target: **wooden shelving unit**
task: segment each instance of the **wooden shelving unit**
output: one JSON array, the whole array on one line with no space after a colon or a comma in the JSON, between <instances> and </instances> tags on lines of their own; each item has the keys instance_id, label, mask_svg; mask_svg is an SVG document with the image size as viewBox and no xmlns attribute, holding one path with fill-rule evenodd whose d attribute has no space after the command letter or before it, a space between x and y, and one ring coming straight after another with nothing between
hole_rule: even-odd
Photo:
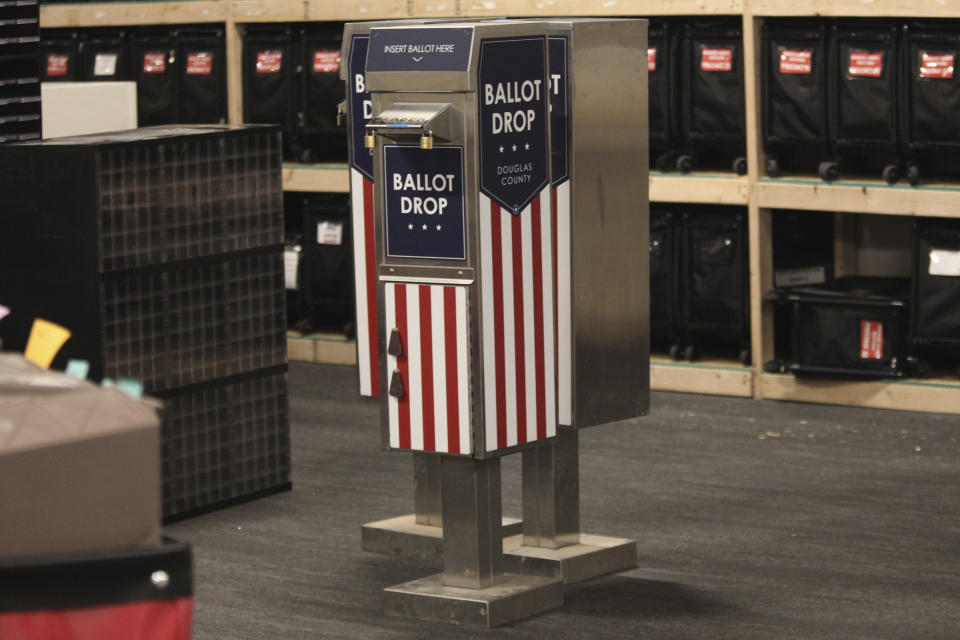
<instances>
[{"instance_id":1,"label":"wooden shelving unit","mask_svg":"<svg viewBox=\"0 0 960 640\"><path fill-rule=\"evenodd\" d=\"M744 367L733 361L685 363L655 357L651 365L651 382L654 389L848 405L960 413L960 379L854 382L835 380L812 381L762 372L762 364L773 357L772 311L762 302L762 295L772 287L772 214L779 209L918 216L960 217L960 184L925 184L917 188L874 181L843 180L829 185L814 176L789 176L775 179L761 175L764 159L760 137L759 44L763 20L767 17L794 16L855 17L960 17L960 0L510 0L361 0L352 3L333 0L163 0L151 2L127 2L46 4L41 7L41 28L165 24L224 23L227 35L228 79L228 106L230 122L242 122L241 29L247 23L317 21L346 21L409 18L541 17L571 15L620 17L734 15L743 20L748 175L739 177L731 173L650 174L650 196L653 201L747 206L750 231L750 279L753 367ZM350 176L344 164L305 165L285 163L283 173L285 191L348 192ZM341 336L289 334L290 359L355 363L354 345Z\"/></svg>"}]
</instances>

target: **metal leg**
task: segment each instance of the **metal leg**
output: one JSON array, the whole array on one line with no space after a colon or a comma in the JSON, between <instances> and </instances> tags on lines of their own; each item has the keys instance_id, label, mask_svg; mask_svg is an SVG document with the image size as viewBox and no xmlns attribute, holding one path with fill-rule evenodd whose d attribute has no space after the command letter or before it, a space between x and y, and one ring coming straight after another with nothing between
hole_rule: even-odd
<instances>
[{"instance_id":1,"label":"metal leg","mask_svg":"<svg viewBox=\"0 0 960 640\"><path fill-rule=\"evenodd\" d=\"M480 460L464 458L444 457L441 462L444 557L443 583L447 586L475 589L490 588L503 580L503 555L502 538L500 462L499 458Z\"/></svg>"},{"instance_id":2,"label":"metal leg","mask_svg":"<svg viewBox=\"0 0 960 640\"><path fill-rule=\"evenodd\" d=\"M413 462L414 478L415 486L414 503L415 523L421 525L442 527L441 509L440 468L439 456L420 453L413 453Z\"/></svg>"},{"instance_id":3,"label":"metal leg","mask_svg":"<svg viewBox=\"0 0 960 640\"><path fill-rule=\"evenodd\" d=\"M579 510L579 439L577 430L560 428L555 442L541 445L522 452L523 544L529 546L556 549L580 543Z\"/></svg>"}]
</instances>

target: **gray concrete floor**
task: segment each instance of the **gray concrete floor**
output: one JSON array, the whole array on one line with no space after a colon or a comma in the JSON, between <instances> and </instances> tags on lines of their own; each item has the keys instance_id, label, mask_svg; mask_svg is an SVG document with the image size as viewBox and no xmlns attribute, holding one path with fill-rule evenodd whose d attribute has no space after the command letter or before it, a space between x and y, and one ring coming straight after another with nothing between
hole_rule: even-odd
<instances>
[{"instance_id":1,"label":"gray concrete floor","mask_svg":"<svg viewBox=\"0 0 960 640\"><path fill-rule=\"evenodd\" d=\"M205 639L400 638L769 638L960 639L960 417L654 392L650 417L584 431L581 435L582 526L586 532L637 539L640 565L634 570L566 588L564 608L487 633L382 616L382 588L440 571L440 565L380 556L360 551L360 524L412 511L410 455L379 451L378 406L357 398L354 368L292 363L289 377L294 469L292 491L167 526L166 533L193 544L195 556L195 639ZM519 455L503 461L504 514L519 516Z\"/></svg>"}]
</instances>

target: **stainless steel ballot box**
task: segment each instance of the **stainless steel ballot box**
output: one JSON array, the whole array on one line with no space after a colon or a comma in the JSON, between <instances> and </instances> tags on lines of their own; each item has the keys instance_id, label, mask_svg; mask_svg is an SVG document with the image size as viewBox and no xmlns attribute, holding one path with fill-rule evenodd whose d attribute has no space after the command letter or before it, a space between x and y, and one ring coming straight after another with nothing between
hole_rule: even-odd
<instances>
[{"instance_id":1,"label":"stainless steel ballot box","mask_svg":"<svg viewBox=\"0 0 960 640\"><path fill-rule=\"evenodd\" d=\"M393 613L490 627L561 605L563 592L558 579L504 573L501 529L499 457L556 437L554 231L551 198L548 45L546 24L500 22L382 27L370 30L365 80L371 96L373 118L366 123L365 147L373 149L373 193L376 225L381 387L383 443L385 448L439 455L444 574L387 589L387 611Z\"/></svg>"}]
</instances>

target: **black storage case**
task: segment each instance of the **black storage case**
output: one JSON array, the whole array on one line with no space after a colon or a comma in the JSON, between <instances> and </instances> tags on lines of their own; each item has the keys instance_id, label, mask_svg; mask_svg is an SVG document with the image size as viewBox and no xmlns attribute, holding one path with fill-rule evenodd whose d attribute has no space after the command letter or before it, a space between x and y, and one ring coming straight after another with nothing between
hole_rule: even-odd
<instances>
[{"instance_id":1,"label":"black storage case","mask_svg":"<svg viewBox=\"0 0 960 640\"><path fill-rule=\"evenodd\" d=\"M684 152L677 160L677 168L684 172L701 167L729 169L741 175L746 174L745 141L745 109L742 31L738 21L721 20L706 22L696 22L685 25L682 45L681 94L681 130Z\"/></svg>"},{"instance_id":2,"label":"black storage case","mask_svg":"<svg viewBox=\"0 0 960 640\"><path fill-rule=\"evenodd\" d=\"M276 124L280 126L283 140L284 157L298 159L302 150L298 134L296 107L297 61L295 57L294 34L289 26L276 26L246 25L243 37L243 100L244 122L253 123Z\"/></svg>"},{"instance_id":3,"label":"black storage case","mask_svg":"<svg viewBox=\"0 0 960 640\"><path fill-rule=\"evenodd\" d=\"M300 159L305 162L347 162L347 129L337 125L338 105L345 99L345 84L339 77L340 51L343 27L339 24L308 25L300 31L300 54L303 60L298 115L301 130L300 134L303 147Z\"/></svg>"},{"instance_id":4,"label":"black storage case","mask_svg":"<svg viewBox=\"0 0 960 640\"><path fill-rule=\"evenodd\" d=\"M224 32L223 28L200 27L179 28L174 35L176 44L177 96L178 96L176 122L195 124L211 124L227 122L226 77L226 58Z\"/></svg>"},{"instance_id":5,"label":"black storage case","mask_svg":"<svg viewBox=\"0 0 960 640\"><path fill-rule=\"evenodd\" d=\"M648 33L648 78L650 166L660 171L668 171L675 168L677 152L680 144L679 127L680 100L679 93L680 83L677 76L680 70L679 55L680 25L672 20L652 20Z\"/></svg>"},{"instance_id":6,"label":"black storage case","mask_svg":"<svg viewBox=\"0 0 960 640\"><path fill-rule=\"evenodd\" d=\"M908 372L908 320L909 278L844 277L819 286L777 289L766 295L765 299L787 307L791 316L792 338L792 352L785 360L767 364L766 370L789 371L799 375L808 374L853 377L903 377Z\"/></svg>"},{"instance_id":7,"label":"black storage case","mask_svg":"<svg viewBox=\"0 0 960 640\"><path fill-rule=\"evenodd\" d=\"M823 161L830 161L827 109L828 94L827 69L827 26L821 22L802 22L770 19L764 23L762 51L762 131L764 148L766 153L766 174L777 177L783 169L790 171L815 172Z\"/></svg>"},{"instance_id":8,"label":"black storage case","mask_svg":"<svg viewBox=\"0 0 960 640\"><path fill-rule=\"evenodd\" d=\"M892 185L900 176L898 132L898 45L897 28L892 22L833 23L831 37L832 59L830 79L830 127L834 150L838 157L840 164L826 163L820 167L820 176L826 180L834 180L842 173L864 174L875 172Z\"/></svg>"},{"instance_id":9,"label":"black storage case","mask_svg":"<svg viewBox=\"0 0 960 640\"><path fill-rule=\"evenodd\" d=\"M40 76L43 82L70 81L78 81L81 76L79 58L80 60L80 36L78 32L65 33L44 31L39 44L40 52Z\"/></svg>"},{"instance_id":10,"label":"black storage case","mask_svg":"<svg viewBox=\"0 0 960 640\"><path fill-rule=\"evenodd\" d=\"M306 329L335 326L349 336L353 335L354 315L354 299L352 227L347 196L342 194L317 194L304 197L303 202L303 225L300 290L301 301Z\"/></svg>"},{"instance_id":11,"label":"black storage case","mask_svg":"<svg viewBox=\"0 0 960 640\"><path fill-rule=\"evenodd\" d=\"M678 311L679 303L679 247L680 215L676 210L664 205L652 203L650 210L650 334L651 346L656 349L665 350L674 358L680 358L680 337Z\"/></svg>"},{"instance_id":12,"label":"black storage case","mask_svg":"<svg viewBox=\"0 0 960 640\"><path fill-rule=\"evenodd\" d=\"M960 288L960 221L943 219L925 219L915 223L913 270L911 294L911 341L919 373L926 373L931 363L949 366L960 373Z\"/></svg>"},{"instance_id":13,"label":"black storage case","mask_svg":"<svg viewBox=\"0 0 960 640\"><path fill-rule=\"evenodd\" d=\"M137 101L138 123L141 127L169 124L177 121L177 75L176 66L177 58L172 32L167 28L140 30L135 34L132 47L137 87Z\"/></svg>"},{"instance_id":14,"label":"black storage case","mask_svg":"<svg viewBox=\"0 0 960 640\"><path fill-rule=\"evenodd\" d=\"M248 413L239 409L251 393L231 390L266 379L282 381L286 365L286 325L282 254L282 187L279 134L275 127L207 126L146 129L0 147L0 190L6 198L0 214L0 300L13 311L0 325L3 347L23 351L34 318L40 317L68 328L73 333L52 363L61 370L70 358L89 361L91 379L130 377L141 380L147 393L169 400L163 423L165 516L175 516L183 509L201 509L248 493L283 488L289 484L289 425L277 404L285 401L285 387L272 383L269 400L257 400ZM182 469L193 469L193 483L176 484ZM222 451L208 448L211 437L231 444ZM230 468L229 474L204 473L213 466ZM252 453L239 447L249 440Z\"/></svg>"},{"instance_id":15,"label":"black storage case","mask_svg":"<svg viewBox=\"0 0 960 640\"><path fill-rule=\"evenodd\" d=\"M80 80L89 81L124 81L133 79L130 59L129 34L124 31L109 31L93 30L85 33L81 45L81 69Z\"/></svg>"},{"instance_id":16,"label":"black storage case","mask_svg":"<svg viewBox=\"0 0 960 640\"><path fill-rule=\"evenodd\" d=\"M684 213L682 219L680 305L682 341L684 345L683 357L695 361L703 351L732 351L743 364L749 364L751 357L750 349L748 235L746 214L739 209L706 208L692 209Z\"/></svg>"},{"instance_id":17,"label":"black storage case","mask_svg":"<svg viewBox=\"0 0 960 640\"><path fill-rule=\"evenodd\" d=\"M908 163L907 176L911 184L919 184L921 174L942 175L957 178L960 174L960 109L960 27L960 21L914 22L903 27L902 50L901 131Z\"/></svg>"}]
</instances>

